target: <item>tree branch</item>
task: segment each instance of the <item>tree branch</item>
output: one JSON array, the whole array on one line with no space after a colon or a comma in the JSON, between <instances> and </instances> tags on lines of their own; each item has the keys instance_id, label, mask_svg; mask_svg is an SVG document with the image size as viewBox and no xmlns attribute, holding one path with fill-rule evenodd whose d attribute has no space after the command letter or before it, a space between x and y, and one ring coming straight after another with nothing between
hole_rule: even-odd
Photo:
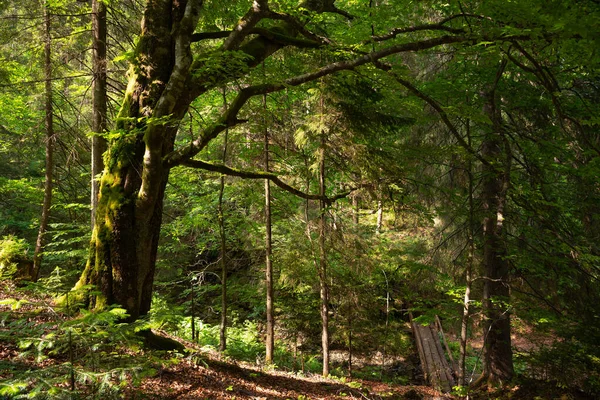
<instances>
[{"instance_id":1,"label":"tree branch","mask_svg":"<svg viewBox=\"0 0 600 400\"><path fill-rule=\"evenodd\" d=\"M323 197L319 195L307 194L283 182L276 174L262 171L247 171L236 169L220 164L214 164L199 160L186 160L180 165L220 173L224 175L233 176L249 179L267 179L269 180L282 189L301 198L311 200L324 200L326 203L331 204L337 200L348 196L356 187L332 197Z\"/></svg>"},{"instance_id":2,"label":"tree branch","mask_svg":"<svg viewBox=\"0 0 600 400\"><path fill-rule=\"evenodd\" d=\"M237 25L229 35L225 41L224 41L222 49L225 51L229 51L237 49L245 38L249 35L251 31L259 21L268 15L268 4L267 0L254 0L248 12L242 17Z\"/></svg>"},{"instance_id":3,"label":"tree branch","mask_svg":"<svg viewBox=\"0 0 600 400\"><path fill-rule=\"evenodd\" d=\"M273 11L269 11L267 16L271 19L276 20L282 21L286 23L300 34L308 39L316 42L329 43L331 42L326 38L321 37L315 34L309 30L305 28L304 24L294 17L288 14L277 13Z\"/></svg>"},{"instance_id":4,"label":"tree branch","mask_svg":"<svg viewBox=\"0 0 600 400\"><path fill-rule=\"evenodd\" d=\"M389 70L389 67L383 66L380 62L375 65L381 69L386 70L390 76L391 76L399 83L415 95L424 101L436 111L444 123L461 146L470 154L485 165L490 165L490 163L485 159L474 149L464 139L456 127L450 120L447 114L437 101L421 91L409 82L401 77L397 74Z\"/></svg>"},{"instance_id":5,"label":"tree branch","mask_svg":"<svg viewBox=\"0 0 600 400\"><path fill-rule=\"evenodd\" d=\"M396 28L386 34L377 36L372 36L372 41L378 42L385 41L397 37L399 34L406 33L422 31L443 31L456 34L463 34L465 33L464 29L460 28L455 28L444 26L442 22L432 24L428 24L416 26L401 28Z\"/></svg>"},{"instance_id":6,"label":"tree branch","mask_svg":"<svg viewBox=\"0 0 600 400\"><path fill-rule=\"evenodd\" d=\"M217 122L204 130L202 134L190 144L170 153L163 158L164 165L168 168L178 165L194 156L200 151L226 127L232 127L244 121L237 120L237 114L243 106L251 97L283 90L289 87L294 87L343 70L350 70L363 65L374 62L389 55L410 51L421 51L445 44L463 42L469 39L462 36L444 36L436 38L391 46L385 49L372 52L351 60L337 62L327 65L316 71L290 78L282 82L250 86L240 90L237 96L227 110Z\"/></svg>"},{"instance_id":7,"label":"tree branch","mask_svg":"<svg viewBox=\"0 0 600 400\"><path fill-rule=\"evenodd\" d=\"M249 30L249 35L254 34L259 35L271 41L279 44L283 46L287 46L290 45L301 48L317 48L327 44L322 40L305 39L291 36L280 33L272 29L260 28L255 27ZM196 42L209 39L219 39L228 37L233 31L220 31L218 32L209 32L195 33L192 37L192 42Z\"/></svg>"}]
</instances>

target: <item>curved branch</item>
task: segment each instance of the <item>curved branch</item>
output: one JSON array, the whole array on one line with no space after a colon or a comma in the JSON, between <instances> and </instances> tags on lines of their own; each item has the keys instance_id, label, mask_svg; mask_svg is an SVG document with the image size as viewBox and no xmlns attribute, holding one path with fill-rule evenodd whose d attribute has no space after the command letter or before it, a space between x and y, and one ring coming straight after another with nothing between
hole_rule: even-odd
<instances>
[{"instance_id":1,"label":"curved branch","mask_svg":"<svg viewBox=\"0 0 600 400\"><path fill-rule=\"evenodd\" d=\"M279 13L272 11L267 12L267 17L274 20L278 20L282 21L286 23L296 31L308 39L317 42L329 43L331 42L327 39L319 36L309 30L305 28L305 24L301 23L298 19L293 16L288 14Z\"/></svg>"},{"instance_id":2,"label":"curved branch","mask_svg":"<svg viewBox=\"0 0 600 400\"><path fill-rule=\"evenodd\" d=\"M376 42L384 41L395 38L400 34L404 33L408 33L422 31L443 31L456 34L463 34L465 33L464 29L460 28L455 28L444 26L442 22L432 24L428 24L415 26L402 28L396 28L392 30L386 34L377 36L372 36L372 40Z\"/></svg>"},{"instance_id":3,"label":"curved branch","mask_svg":"<svg viewBox=\"0 0 600 400\"><path fill-rule=\"evenodd\" d=\"M217 122L204 130L200 136L191 143L165 156L163 160L165 167L169 168L180 164L194 156L200 151L226 127L231 127L244 121L237 120L237 114L249 99L255 96L274 92L301 85L342 70L350 70L363 65L374 62L389 55L410 51L420 51L446 44L463 42L470 39L462 36L444 36L415 42L394 45L382 50L372 52L351 60L336 62L325 66L313 72L299 75L278 83L270 83L247 87L241 90L230 106Z\"/></svg>"},{"instance_id":4,"label":"curved branch","mask_svg":"<svg viewBox=\"0 0 600 400\"><path fill-rule=\"evenodd\" d=\"M355 188L332 197L323 197L319 195L309 194L303 192L283 182L276 174L262 171L247 171L236 169L220 164L215 164L197 160L187 160L180 165L220 173L224 175L233 176L249 179L267 179L269 180L282 189L301 198L309 200L324 200L326 203L331 204L337 200L348 196Z\"/></svg>"},{"instance_id":5,"label":"curved branch","mask_svg":"<svg viewBox=\"0 0 600 400\"><path fill-rule=\"evenodd\" d=\"M259 21L268 15L268 5L267 0L254 0L251 7L246 14L242 17L237 25L229 35L223 44L223 50L228 51L237 49L242 42L250 33Z\"/></svg>"},{"instance_id":6,"label":"curved branch","mask_svg":"<svg viewBox=\"0 0 600 400\"><path fill-rule=\"evenodd\" d=\"M450 120L447 114L437 101L421 91L409 82L393 72L388 70L387 72L399 83L415 95L424 101L436 111L444 123L458 142L467 152L473 156L483 164L489 166L490 166L489 161L484 158L474 149L467 142L460 134L460 133L456 127ZM378 64L378 67L385 70L389 69Z\"/></svg>"}]
</instances>

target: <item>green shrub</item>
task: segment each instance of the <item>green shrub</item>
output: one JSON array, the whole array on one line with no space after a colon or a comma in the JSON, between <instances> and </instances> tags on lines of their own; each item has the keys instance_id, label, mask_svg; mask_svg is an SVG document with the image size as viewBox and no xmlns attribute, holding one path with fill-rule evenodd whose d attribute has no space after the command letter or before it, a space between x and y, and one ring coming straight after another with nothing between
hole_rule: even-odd
<instances>
[{"instance_id":1,"label":"green shrub","mask_svg":"<svg viewBox=\"0 0 600 400\"><path fill-rule=\"evenodd\" d=\"M28 275L30 265L32 265L32 259L29 255L29 246L25 240L11 236L5 236L0 242L0 279L8 279L18 277L24 277Z\"/></svg>"},{"instance_id":2,"label":"green shrub","mask_svg":"<svg viewBox=\"0 0 600 400\"><path fill-rule=\"evenodd\" d=\"M593 395L600 395L600 357L597 346L592 346L571 338L570 340L558 341L554 343L551 347L544 347L534 353L527 359L529 366L528 373L534 378L554 382L559 388L581 388L585 391Z\"/></svg>"}]
</instances>

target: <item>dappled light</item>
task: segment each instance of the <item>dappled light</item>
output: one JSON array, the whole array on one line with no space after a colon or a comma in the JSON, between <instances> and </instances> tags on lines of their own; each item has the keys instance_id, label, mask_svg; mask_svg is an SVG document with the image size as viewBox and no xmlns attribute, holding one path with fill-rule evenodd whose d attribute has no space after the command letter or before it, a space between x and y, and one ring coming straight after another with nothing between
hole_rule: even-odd
<instances>
[{"instance_id":1,"label":"dappled light","mask_svg":"<svg viewBox=\"0 0 600 400\"><path fill-rule=\"evenodd\" d=\"M105 399L594 399L600 397L600 118L600 3L594 0L376 1L326 0L118 0L0 1L0 398Z\"/></svg>"}]
</instances>

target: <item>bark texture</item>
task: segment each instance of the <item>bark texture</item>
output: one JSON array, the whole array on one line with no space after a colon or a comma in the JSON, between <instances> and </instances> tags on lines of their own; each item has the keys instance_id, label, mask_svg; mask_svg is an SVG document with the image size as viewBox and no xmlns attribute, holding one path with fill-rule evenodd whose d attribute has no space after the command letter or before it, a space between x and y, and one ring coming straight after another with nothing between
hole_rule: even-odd
<instances>
[{"instance_id":1,"label":"bark texture","mask_svg":"<svg viewBox=\"0 0 600 400\"><path fill-rule=\"evenodd\" d=\"M178 121L182 118L189 104L176 104L189 73L191 64L190 38L199 16L200 1L149 1L142 22L142 33L136 51L136 56L129 72L130 80L123 104L116 122L115 137L109 144L108 162L102 176L88 264L77 286L96 285L102 294L89 299L93 308L115 303L125 308L133 320L149 312L162 213L163 198L169 170L163 167L162 158L172 150Z\"/></svg>"},{"instance_id":2,"label":"bark texture","mask_svg":"<svg viewBox=\"0 0 600 400\"><path fill-rule=\"evenodd\" d=\"M92 137L91 164L91 222L93 227L96 212L98 204L98 198L100 185L97 177L104 170L103 155L107 148L107 141L101 136L107 129L107 46L106 42L107 38L107 15L106 4L100 0L92 0L92 34L93 62L93 106L92 129L94 136Z\"/></svg>"},{"instance_id":3,"label":"bark texture","mask_svg":"<svg viewBox=\"0 0 600 400\"><path fill-rule=\"evenodd\" d=\"M275 323L274 314L273 281L272 248L272 231L271 208L271 194L270 181L265 179L265 273L266 299L266 348L265 361L268 365L273 363L274 345L274 327ZM269 173L270 169L269 162L269 135L265 120L264 120L264 156L265 172ZM263 95L263 104L264 110L266 113L266 95Z\"/></svg>"},{"instance_id":4,"label":"bark texture","mask_svg":"<svg viewBox=\"0 0 600 400\"><path fill-rule=\"evenodd\" d=\"M53 182L54 160L54 146L55 136L53 118L52 68L51 59L52 50L51 31L51 18L50 11L47 5L44 8L44 25L43 29L44 45L44 62L45 84L45 118L44 122L46 135L45 144L45 173L44 196L39 229L34 252L33 263L29 272L29 276L33 281L37 281L40 272L43 250L46 241L45 236L48 228L52 198Z\"/></svg>"},{"instance_id":5,"label":"bark texture","mask_svg":"<svg viewBox=\"0 0 600 400\"><path fill-rule=\"evenodd\" d=\"M485 100L484 111L492 122L491 129L484 133L481 154L488 163L483 166L482 199L484 217L483 224L483 254L484 284L483 293L484 311L486 319L484 347L484 376L490 384L505 383L511 379L514 373L511 343L509 265L506 256L503 224L510 181L510 148L503 134L500 110L496 99L495 87L503 72L505 64L500 66L494 87L482 94Z\"/></svg>"}]
</instances>

